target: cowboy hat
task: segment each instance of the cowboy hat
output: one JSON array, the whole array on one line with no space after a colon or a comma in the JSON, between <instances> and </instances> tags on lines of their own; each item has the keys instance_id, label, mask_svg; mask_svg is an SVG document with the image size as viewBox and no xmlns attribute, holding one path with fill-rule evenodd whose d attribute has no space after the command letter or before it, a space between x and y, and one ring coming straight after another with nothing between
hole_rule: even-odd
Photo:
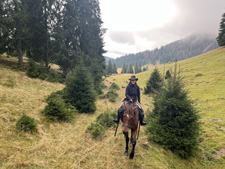
<instances>
[{"instance_id":1,"label":"cowboy hat","mask_svg":"<svg viewBox=\"0 0 225 169\"><path fill-rule=\"evenodd\" d=\"M137 79L136 76L130 76L132 77L128 80L134 80L138 81L138 77Z\"/></svg>"}]
</instances>

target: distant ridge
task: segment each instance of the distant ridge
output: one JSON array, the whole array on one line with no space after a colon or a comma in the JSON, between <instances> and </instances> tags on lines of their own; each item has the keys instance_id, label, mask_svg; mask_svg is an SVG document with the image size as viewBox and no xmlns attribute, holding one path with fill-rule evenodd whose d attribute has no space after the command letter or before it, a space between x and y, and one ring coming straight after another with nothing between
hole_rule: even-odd
<instances>
[{"instance_id":1,"label":"distant ridge","mask_svg":"<svg viewBox=\"0 0 225 169\"><path fill-rule=\"evenodd\" d=\"M203 34L199 34L197 35L193 35L181 40L176 41L167 45L155 49L150 51L138 52L140 53L126 55L119 58L112 60L116 63L117 67L121 67L124 62L127 64L132 63L133 66L136 62L141 63L141 65L152 64L154 65L157 61L160 61L160 63L164 63L173 62L176 60L178 61L187 59L215 49L219 47L217 42L214 36L213 35Z\"/></svg>"},{"instance_id":2,"label":"distant ridge","mask_svg":"<svg viewBox=\"0 0 225 169\"><path fill-rule=\"evenodd\" d=\"M107 64L109 60L115 60L113 58L105 56L105 60Z\"/></svg>"}]
</instances>

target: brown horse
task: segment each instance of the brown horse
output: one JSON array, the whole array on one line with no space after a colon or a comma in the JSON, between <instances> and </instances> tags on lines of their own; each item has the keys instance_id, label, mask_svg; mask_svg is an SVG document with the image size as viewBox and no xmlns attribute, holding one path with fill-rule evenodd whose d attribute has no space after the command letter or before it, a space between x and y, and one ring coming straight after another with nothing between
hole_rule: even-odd
<instances>
[{"instance_id":1,"label":"brown horse","mask_svg":"<svg viewBox=\"0 0 225 169\"><path fill-rule=\"evenodd\" d=\"M127 106L125 102L124 103L124 107L125 109L123 115L123 120L122 118L123 124L123 133L125 137L126 141L126 145L125 156L128 156L128 146L129 140L128 131L131 130L131 139L130 141L133 147L129 157L131 159L133 159L135 150L136 143L138 130L139 116L137 108L137 107L138 106L133 103L127 104Z\"/></svg>"}]
</instances>

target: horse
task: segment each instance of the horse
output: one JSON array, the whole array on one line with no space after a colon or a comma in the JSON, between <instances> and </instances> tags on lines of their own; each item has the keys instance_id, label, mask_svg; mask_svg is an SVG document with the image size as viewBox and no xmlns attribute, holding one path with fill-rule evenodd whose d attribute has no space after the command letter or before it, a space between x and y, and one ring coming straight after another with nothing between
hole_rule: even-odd
<instances>
[{"instance_id":1,"label":"horse","mask_svg":"<svg viewBox=\"0 0 225 169\"><path fill-rule=\"evenodd\" d=\"M138 106L134 104L136 103L131 103L126 105L125 101L124 104L124 110L123 117L121 117L122 123L123 121L122 127L123 125L123 132L126 142L126 149L124 155L127 156L128 156L128 148L129 138L128 133L130 129L131 131L131 139L130 141L132 145L132 150L129 156L130 159L133 159L134 157L136 143L138 131L138 123L140 126L139 121L139 117Z\"/></svg>"}]
</instances>

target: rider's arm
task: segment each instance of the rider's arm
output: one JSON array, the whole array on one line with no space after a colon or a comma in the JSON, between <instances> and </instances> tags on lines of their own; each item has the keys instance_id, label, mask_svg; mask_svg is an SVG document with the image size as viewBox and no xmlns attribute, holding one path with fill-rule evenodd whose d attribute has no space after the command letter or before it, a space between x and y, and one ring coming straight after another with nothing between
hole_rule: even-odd
<instances>
[{"instance_id":1,"label":"rider's arm","mask_svg":"<svg viewBox=\"0 0 225 169\"><path fill-rule=\"evenodd\" d=\"M125 95L127 100L133 99L130 97L132 96L129 96L128 86L127 86Z\"/></svg>"},{"instance_id":2,"label":"rider's arm","mask_svg":"<svg viewBox=\"0 0 225 169\"><path fill-rule=\"evenodd\" d=\"M138 98L138 102L140 103L140 88L138 86L137 94Z\"/></svg>"}]
</instances>

